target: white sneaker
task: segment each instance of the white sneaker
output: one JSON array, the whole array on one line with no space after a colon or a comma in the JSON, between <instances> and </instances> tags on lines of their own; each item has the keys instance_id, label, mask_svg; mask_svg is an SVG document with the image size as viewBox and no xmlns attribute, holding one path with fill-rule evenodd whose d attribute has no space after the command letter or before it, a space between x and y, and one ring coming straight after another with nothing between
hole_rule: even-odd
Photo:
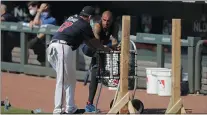
<instances>
[{"instance_id":1,"label":"white sneaker","mask_svg":"<svg viewBox=\"0 0 207 115\"><path fill-rule=\"evenodd\" d=\"M61 112L61 109L54 109L53 112L54 115L57 114L61 114L62 110Z\"/></svg>"},{"instance_id":2,"label":"white sneaker","mask_svg":"<svg viewBox=\"0 0 207 115\"><path fill-rule=\"evenodd\" d=\"M71 107L68 111L64 111L68 114L72 114L74 113L79 109L76 107Z\"/></svg>"}]
</instances>

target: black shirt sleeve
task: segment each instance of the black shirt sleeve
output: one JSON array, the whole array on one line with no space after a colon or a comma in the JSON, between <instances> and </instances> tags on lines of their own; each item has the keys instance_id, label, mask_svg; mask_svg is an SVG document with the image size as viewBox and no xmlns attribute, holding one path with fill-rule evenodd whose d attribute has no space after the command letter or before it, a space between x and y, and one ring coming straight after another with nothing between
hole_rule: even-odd
<instances>
[{"instance_id":1,"label":"black shirt sleeve","mask_svg":"<svg viewBox=\"0 0 207 115\"><path fill-rule=\"evenodd\" d=\"M95 38L92 28L90 25L91 24L87 24L82 30L82 35L84 40L89 40Z\"/></svg>"},{"instance_id":2,"label":"black shirt sleeve","mask_svg":"<svg viewBox=\"0 0 207 115\"><path fill-rule=\"evenodd\" d=\"M5 21L12 22L17 22L18 21L15 17L8 13L6 13L3 15L1 16L4 17Z\"/></svg>"}]
</instances>

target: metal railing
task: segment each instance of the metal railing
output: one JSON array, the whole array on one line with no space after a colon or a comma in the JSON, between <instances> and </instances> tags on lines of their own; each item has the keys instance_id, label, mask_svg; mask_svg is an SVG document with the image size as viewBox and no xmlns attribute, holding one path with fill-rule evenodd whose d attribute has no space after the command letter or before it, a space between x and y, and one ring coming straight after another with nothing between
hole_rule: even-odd
<instances>
[{"instance_id":1,"label":"metal railing","mask_svg":"<svg viewBox=\"0 0 207 115\"><path fill-rule=\"evenodd\" d=\"M203 45L206 44L207 44L207 40L202 40L198 41L198 42L196 46L196 50L195 61L195 84L194 82L195 86L195 92L198 93L207 94L207 89L205 90L201 89L202 85L201 87L202 79L202 75L203 77L202 72L203 74L202 69L202 57ZM206 76L205 74L204 76Z\"/></svg>"},{"instance_id":2,"label":"metal railing","mask_svg":"<svg viewBox=\"0 0 207 115\"><path fill-rule=\"evenodd\" d=\"M40 66L36 65L29 65L28 62L28 50L26 46L27 46L27 34L25 33L32 33L36 34L38 33L42 33L46 34L46 42L50 41L51 37L51 36L57 29L57 27L55 26L47 26L37 27L31 28L27 26L25 26L21 23L3 22L1 24L1 31L5 31L20 32L20 46L21 50L20 59L20 63L19 63L1 62L1 69L10 71L14 71L27 74L40 75L46 76L50 76L55 77L55 72L49 65L48 61L45 61L45 67Z\"/></svg>"},{"instance_id":3,"label":"metal railing","mask_svg":"<svg viewBox=\"0 0 207 115\"><path fill-rule=\"evenodd\" d=\"M55 77L55 72L50 66L48 62L49 61L45 61L45 66L30 65L26 62L28 62L27 49L27 40L26 33L42 33L46 34L46 42L49 42L53 33L58 29L58 26L47 26L37 27L32 29L23 25L22 23L21 23L2 22L1 25L1 31L7 31L20 32L20 39L21 57L21 62L19 63L2 62L1 61L2 69L10 71L15 71L27 74L41 75L46 76L51 76ZM164 45L171 45L171 36L169 35L146 34L144 34L146 33L137 33L136 38L136 40L132 40L137 43L156 44L157 46L157 66L160 67L164 67L165 65L165 58L163 49ZM197 43L198 39L199 38L192 37L188 37L186 40L184 39L181 40L181 45L184 47L188 47L188 52L187 57L188 63L187 70L188 74L188 78L190 93L194 93L194 83L195 75L194 77L195 63L194 65L195 59L195 47ZM85 72L77 70L77 79L79 80L83 80L85 75L84 76ZM76 58L76 65L73 66L78 66L79 60L78 62L78 58ZM76 57L79 56L78 51L76 51ZM139 54L138 52L138 56L139 58Z\"/></svg>"},{"instance_id":4,"label":"metal railing","mask_svg":"<svg viewBox=\"0 0 207 115\"><path fill-rule=\"evenodd\" d=\"M158 67L164 67L165 61L164 53L163 49L163 45L171 45L171 36L169 35L165 35L149 34L137 33L137 37L136 42L142 43L153 44L157 44L157 63ZM187 61L188 63L187 67L188 77L189 91L190 93L194 93L194 72L195 66L194 62L195 58L195 47L199 39L201 38L189 37L188 36L187 40L183 39L181 41L181 46L188 47L188 52L187 57L188 57Z\"/></svg>"}]
</instances>

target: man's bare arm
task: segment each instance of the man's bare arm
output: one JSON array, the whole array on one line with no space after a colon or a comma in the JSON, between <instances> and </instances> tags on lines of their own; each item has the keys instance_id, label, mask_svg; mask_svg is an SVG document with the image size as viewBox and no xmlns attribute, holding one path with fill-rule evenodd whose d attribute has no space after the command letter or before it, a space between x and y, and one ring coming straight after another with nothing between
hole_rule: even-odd
<instances>
[{"instance_id":1,"label":"man's bare arm","mask_svg":"<svg viewBox=\"0 0 207 115\"><path fill-rule=\"evenodd\" d=\"M41 33L40 33L36 36L40 39L43 39L45 36L45 34Z\"/></svg>"},{"instance_id":2,"label":"man's bare arm","mask_svg":"<svg viewBox=\"0 0 207 115\"><path fill-rule=\"evenodd\" d=\"M40 25L41 24L40 17L41 13L42 12L38 11L34 19L33 24L36 25Z\"/></svg>"},{"instance_id":3,"label":"man's bare arm","mask_svg":"<svg viewBox=\"0 0 207 115\"><path fill-rule=\"evenodd\" d=\"M5 21L5 18L3 17L1 17L1 21Z\"/></svg>"},{"instance_id":4,"label":"man's bare arm","mask_svg":"<svg viewBox=\"0 0 207 115\"><path fill-rule=\"evenodd\" d=\"M85 41L85 44L94 49L102 50L106 51L110 51L111 49L103 45L102 44L100 40L100 34L101 28L99 24L97 22L94 26L93 33L95 37L95 38Z\"/></svg>"},{"instance_id":5,"label":"man's bare arm","mask_svg":"<svg viewBox=\"0 0 207 115\"><path fill-rule=\"evenodd\" d=\"M106 51L104 52L107 52L111 51L111 49L101 44L99 39L93 38L94 39L86 40L85 43L86 45L94 49Z\"/></svg>"},{"instance_id":6,"label":"man's bare arm","mask_svg":"<svg viewBox=\"0 0 207 115\"><path fill-rule=\"evenodd\" d=\"M95 38L89 40L85 40L86 45L87 45L92 48L95 49L101 49L101 50L105 47L99 42L101 41Z\"/></svg>"},{"instance_id":7,"label":"man's bare arm","mask_svg":"<svg viewBox=\"0 0 207 115\"><path fill-rule=\"evenodd\" d=\"M33 24L37 25L41 25L42 21L41 23L40 17L41 13L46 9L47 9L48 5L46 3L42 3L39 9L38 10L38 11L34 19Z\"/></svg>"},{"instance_id":8,"label":"man's bare arm","mask_svg":"<svg viewBox=\"0 0 207 115\"><path fill-rule=\"evenodd\" d=\"M93 32L95 37L95 38L100 40L100 33L101 29L100 24L96 23L94 26Z\"/></svg>"}]
</instances>

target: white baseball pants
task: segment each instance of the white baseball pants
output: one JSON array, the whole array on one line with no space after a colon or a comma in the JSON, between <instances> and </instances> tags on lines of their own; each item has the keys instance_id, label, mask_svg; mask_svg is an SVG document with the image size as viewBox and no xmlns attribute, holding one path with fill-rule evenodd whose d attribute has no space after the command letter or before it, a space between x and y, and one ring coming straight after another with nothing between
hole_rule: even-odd
<instances>
[{"instance_id":1,"label":"white baseball pants","mask_svg":"<svg viewBox=\"0 0 207 115\"><path fill-rule=\"evenodd\" d=\"M76 82L75 71L76 73L74 63L75 61L71 47L65 44L55 43L51 43L47 49L47 57L49 62L56 72L56 79L55 98L54 103L55 105L53 113L61 113L63 108L64 101L63 97L65 97L66 106L65 111L66 112L72 112L76 107L74 100L75 90Z\"/></svg>"}]
</instances>

